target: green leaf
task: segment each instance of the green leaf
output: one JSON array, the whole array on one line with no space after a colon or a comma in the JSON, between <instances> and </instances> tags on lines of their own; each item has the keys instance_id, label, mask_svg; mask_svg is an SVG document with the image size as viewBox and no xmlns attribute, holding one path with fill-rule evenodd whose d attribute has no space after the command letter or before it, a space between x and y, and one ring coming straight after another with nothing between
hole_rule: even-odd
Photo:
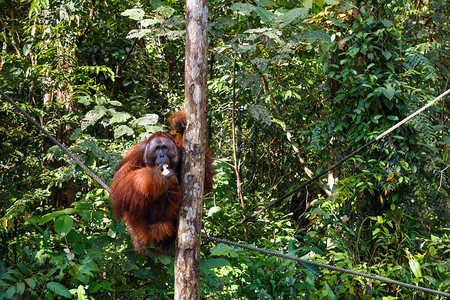
<instances>
[{"instance_id":1,"label":"green leaf","mask_svg":"<svg viewBox=\"0 0 450 300\"><path fill-rule=\"evenodd\" d=\"M381 21L385 27L391 27L393 24L393 22L389 20L383 20Z\"/></svg>"},{"instance_id":2,"label":"green leaf","mask_svg":"<svg viewBox=\"0 0 450 300\"><path fill-rule=\"evenodd\" d=\"M30 278L25 278L24 280L28 286L32 289L34 289L36 287L36 283L34 279Z\"/></svg>"},{"instance_id":3,"label":"green leaf","mask_svg":"<svg viewBox=\"0 0 450 300\"><path fill-rule=\"evenodd\" d=\"M86 292L83 286L84 285L79 285L76 291L77 295L77 299L82 300L89 299L86 296Z\"/></svg>"},{"instance_id":4,"label":"green leaf","mask_svg":"<svg viewBox=\"0 0 450 300\"><path fill-rule=\"evenodd\" d=\"M30 6L28 15L30 19L34 15L39 15L41 11L47 9L49 2L48 0L33 0Z\"/></svg>"},{"instance_id":5,"label":"green leaf","mask_svg":"<svg viewBox=\"0 0 450 300\"><path fill-rule=\"evenodd\" d=\"M67 234L72 228L73 226L73 220L71 217L65 215L58 217L55 221L54 228L55 230L59 235L64 232L65 233Z\"/></svg>"},{"instance_id":6,"label":"green leaf","mask_svg":"<svg viewBox=\"0 0 450 300\"><path fill-rule=\"evenodd\" d=\"M242 15L248 15L256 8L253 5L245 3L236 3L231 6L231 9L237 13L239 13Z\"/></svg>"},{"instance_id":7,"label":"green leaf","mask_svg":"<svg viewBox=\"0 0 450 300\"><path fill-rule=\"evenodd\" d=\"M434 256L437 252L435 247L434 246L430 246L428 250L430 254L430 255Z\"/></svg>"},{"instance_id":8,"label":"green leaf","mask_svg":"<svg viewBox=\"0 0 450 300\"><path fill-rule=\"evenodd\" d=\"M396 139L402 140L406 140L406 138L402 136L396 135L391 136Z\"/></svg>"},{"instance_id":9,"label":"green leaf","mask_svg":"<svg viewBox=\"0 0 450 300\"><path fill-rule=\"evenodd\" d=\"M169 18L173 15L175 11L176 10L169 6L161 6L156 9L156 11L164 18Z\"/></svg>"},{"instance_id":10,"label":"green leaf","mask_svg":"<svg viewBox=\"0 0 450 300\"><path fill-rule=\"evenodd\" d=\"M332 290L326 282L325 283L326 293L329 298L327 298L332 300L336 299L336 297L333 292Z\"/></svg>"},{"instance_id":11,"label":"green leaf","mask_svg":"<svg viewBox=\"0 0 450 300\"><path fill-rule=\"evenodd\" d=\"M330 16L330 17L327 18L331 21L331 22L337 26L338 26L342 28L347 29L348 27L345 23Z\"/></svg>"},{"instance_id":12,"label":"green leaf","mask_svg":"<svg viewBox=\"0 0 450 300\"><path fill-rule=\"evenodd\" d=\"M109 121L109 123L110 125L116 123L122 123L126 121L131 118L131 115L129 113L123 112L116 112L118 113L114 113Z\"/></svg>"},{"instance_id":13,"label":"green leaf","mask_svg":"<svg viewBox=\"0 0 450 300\"><path fill-rule=\"evenodd\" d=\"M234 249L233 247L223 244L218 244L218 245L214 247L209 251L211 251L211 255L218 256L220 256L228 254L232 254L238 251L241 251L238 249Z\"/></svg>"},{"instance_id":14,"label":"green leaf","mask_svg":"<svg viewBox=\"0 0 450 300\"><path fill-rule=\"evenodd\" d=\"M167 265L173 262L172 258L167 256L159 256L158 259L162 264Z\"/></svg>"},{"instance_id":15,"label":"green leaf","mask_svg":"<svg viewBox=\"0 0 450 300\"><path fill-rule=\"evenodd\" d=\"M61 284L57 282L48 282L47 284L47 288L51 291L60 296L67 298L71 298L72 296L70 292L66 287Z\"/></svg>"},{"instance_id":16,"label":"green leaf","mask_svg":"<svg viewBox=\"0 0 450 300\"><path fill-rule=\"evenodd\" d=\"M220 258L216 258L218 259L210 259L206 260L201 263L201 269L213 269L222 267L228 264L229 262L228 260Z\"/></svg>"},{"instance_id":17,"label":"green leaf","mask_svg":"<svg viewBox=\"0 0 450 300\"><path fill-rule=\"evenodd\" d=\"M255 0L255 3L260 6L265 7L271 7L275 5L276 4L272 1L268 0Z\"/></svg>"},{"instance_id":18,"label":"green leaf","mask_svg":"<svg viewBox=\"0 0 450 300\"><path fill-rule=\"evenodd\" d=\"M383 56L387 59L390 59L392 57L392 53L387 51L382 51Z\"/></svg>"},{"instance_id":19,"label":"green leaf","mask_svg":"<svg viewBox=\"0 0 450 300\"><path fill-rule=\"evenodd\" d=\"M313 43L317 40L319 40L325 43L327 43L331 42L331 38L329 34L324 31L320 30L305 30L301 35L303 39L307 40L311 43Z\"/></svg>"},{"instance_id":20,"label":"green leaf","mask_svg":"<svg viewBox=\"0 0 450 300\"><path fill-rule=\"evenodd\" d=\"M217 214L221 212L222 210L222 208L217 206L215 206L211 207L208 211L208 214L206 214L210 217L212 217Z\"/></svg>"},{"instance_id":21,"label":"green leaf","mask_svg":"<svg viewBox=\"0 0 450 300\"><path fill-rule=\"evenodd\" d=\"M108 102L110 103L108 104L111 104L113 106L122 106L122 103L118 101L113 100Z\"/></svg>"},{"instance_id":22,"label":"green leaf","mask_svg":"<svg viewBox=\"0 0 450 300\"><path fill-rule=\"evenodd\" d=\"M395 202L396 202L398 198L398 194L394 194L392 197L392 201Z\"/></svg>"},{"instance_id":23,"label":"green leaf","mask_svg":"<svg viewBox=\"0 0 450 300\"><path fill-rule=\"evenodd\" d=\"M264 72L266 69L269 63L270 62L266 59L262 58L256 58L252 60L251 59L251 63L257 67L261 72Z\"/></svg>"},{"instance_id":24,"label":"green leaf","mask_svg":"<svg viewBox=\"0 0 450 300\"><path fill-rule=\"evenodd\" d=\"M305 8L309 9L312 8L313 4L313 0L304 0L303 4Z\"/></svg>"},{"instance_id":25,"label":"green leaf","mask_svg":"<svg viewBox=\"0 0 450 300\"><path fill-rule=\"evenodd\" d=\"M21 274L28 276L30 274L30 270L25 265L21 263L18 263L17 265L18 269L23 273Z\"/></svg>"},{"instance_id":26,"label":"green leaf","mask_svg":"<svg viewBox=\"0 0 450 300\"><path fill-rule=\"evenodd\" d=\"M389 115L388 117L387 115L387 119L394 121L398 121L400 119L398 117L393 115Z\"/></svg>"},{"instance_id":27,"label":"green leaf","mask_svg":"<svg viewBox=\"0 0 450 300\"><path fill-rule=\"evenodd\" d=\"M308 8L295 8L293 9L279 17L279 20L283 21L284 23L288 24L292 22L297 19L303 19L307 17L308 15Z\"/></svg>"},{"instance_id":28,"label":"green leaf","mask_svg":"<svg viewBox=\"0 0 450 300\"><path fill-rule=\"evenodd\" d=\"M16 288L15 285L11 285L7 290L5 294L6 298L11 299L12 299L16 292Z\"/></svg>"},{"instance_id":29,"label":"green leaf","mask_svg":"<svg viewBox=\"0 0 450 300\"><path fill-rule=\"evenodd\" d=\"M22 295L24 293L25 289L25 283L23 282L18 282L16 286L16 293L20 295Z\"/></svg>"},{"instance_id":30,"label":"green leaf","mask_svg":"<svg viewBox=\"0 0 450 300\"><path fill-rule=\"evenodd\" d=\"M438 148L430 144L424 144L424 146L431 150L433 152L437 154L440 152Z\"/></svg>"},{"instance_id":31,"label":"green leaf","mask_svg":"<svg viewBox=\"0 0 450 300\"><path fill-rule=\"evenodd\" d=\"M262 22L267 23L272 23L275 18L275 16L272 12L265 9L261 7L256 7L256 9L254 10L260 17L262 21Z\"/></svg>"},{"instance_id":32,"label":"green leaf","mask_svg":"<svg viewBox=\"0 0 450 300\"><path fill-rule=\"evenodd\" d=\"M80 103L86 106L87 106L93 101L91 97L89 96L79 96L78 99L78 103Z\"/></svg>"},{"instance_id":33,"label":"green leaf","mask_svg":"<svg viewBox=\"0 0 450 300\"><path fill-rule=\"evenodd\" d=\"M104 106L96 105L95 108L87 113L81 123L81 129L84 130L88 127L88 126L93 125L101 118L104 116L107 111L107 110Z\"/></svg>"},{"instance_id":34,"label":"green leaf","mask_svg":"<svg viewBox=\"0 0 450 300\"><path fill-rule=\"evenodd\" d=\"M142 117L135 120L134 123L137 125L135 126L140 126L153 125L157 123L159 116L156 114L146 114L146 115Z\"/></svg>"},{"instance_id":35,"label":"green leaf","mask_svg":"<svg viewBox=\"0 0 450 300\"><path fill-rule=\"evenodd\" d=\"M382 89L383 95L389 99L390 100L392 100L395 95L395 91L393 90L391 86L387 86L383 88Z\"/></svg>"},{"instance_id":36,"label":"green leaf","mask_svg":"<svg viewBox=\"0 0 450 300\"><path fill-rule=\"evenodd\" d=\"M409 260L409 265L415 277L418 278L422 277L422 275L421 268L419 263L413 255L408 251L407 252L407 256Z\"/></svg>"},{"instance_id":37,"label":"green leaf","mask_svg":"<svg viewBox=\"0 0 450 300\"><path fill-rule=\"evenodd\" d=\"M446 147L443 154L443 160L446 161L448 160L450 147Z\"/></svg>"},{"instance_id":38,"label":"green leaf","mask_svg":"<svg viewBox=\"0 0 450 300\"><path fill-rule=\"evenodd\" d=\"M139 39L146 35L147 34L151 33L151 30L147 29L134 29L129 32L126 37L128 39ZM126 82L124 82L124 86L126 86ZM130 82L131 84L131 81Z\"/></svg>"},{"instance_id":39,"label":"green leaf","mask_svg":"<svg viewBox=\"0 0 450 300\"><path fill-rule=\"evenodd\" d=\"M17 281L17 279L10 274L8 273L4 273L1 278L4 280L6 280L10 282L11 283L16 283Z\"/></svg>"},{"instance_id":40,"label":"green leaf","mask_svg":"<svg viewBox=\"0 0 450 300\"><path fill-rule=\"evenodd\" d=\"M40 219L39 224L42 225L62 215L64 215L64 212L62 211L54 211L56 212L49 213L45 215Z\"/></svg>"},{"instance_id":41,"label":"green leaf","mask_svg":"<svg viewBox=\"0 0 450 300\"><path fill-rule=\"evenodd\" d=\"M140 21L139 23L141 26L141 27L145 28L150 26L154 26L154 25L162 23L165 20L161 18L153 18L151 19L145 19Z\"/></svg>"},{"instance_id":42,"label":"green leaf","mask_svg":"<svg viewBox=\"0 0 450 300\"><path fill-rule=\"evenodd\" d=\"M71 134L69 138L71 141L75 141L80 138L81 133L81 129L80 128L76 128L72 134Z\"/></svg>"},{"instance_id":43,"label":"green leaf","mask_svg":"<svg viewBox=\"0 0 450 300\"><path fill-rule=\"evenodd\" d=\"M140 9L128 9L121 13L122 16L125 16L130 18L130 19L138 21L142 19L145 13L144 10Z\"/></svg>"},{"instance_id":44,"label":"green leaf","mask_svg":"<svg viewBox=\"0 0 450 300\"><path fill-rule=\"evenodd\" d=\"M131 136L135 133L134 132L131 128L126 125L120 125L119 127L114 130L114 138L117 138L115 139L122 137L123 135L127 135Z\"/></svg>"}]
</instances>

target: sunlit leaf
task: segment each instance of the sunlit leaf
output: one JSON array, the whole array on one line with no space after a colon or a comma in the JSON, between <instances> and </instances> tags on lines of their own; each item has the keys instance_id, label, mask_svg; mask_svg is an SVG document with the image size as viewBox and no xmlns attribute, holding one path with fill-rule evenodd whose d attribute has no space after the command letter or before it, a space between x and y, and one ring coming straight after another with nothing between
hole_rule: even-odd
<instances>
[{"instance_id":1,"label":"sunlit leaf","mask_svg":"<svg viewBox=\"0 0 450 300\"><path fill-rule=\"evenodd\" d=\"M148 114L144 116L140 118L139 118L134 121L137 126L140 126L153 125L157 123L159 116L156 114Z\"/></svg>"},{"instance_id":2,"label":"sunlit leaf","mask_svg":"<svg viewBox=\"0 0 450 300\"><path fill-rule=\"evenodd\" d=\"M109 122L110 125L116 123L122 123L126 121L131 118L131 115L128 113L124 112L114 113L113 115Z\"/></svg>"},{"instance_id":3,"label":"sunlit leaf","mask_svg":"<svg viewBox=\"0 0 450 300\"><path fill-rule=\"evenodd\" d=\"M114 138L117 138L115 139L122 137L123 135L127 135L131 136L135 133L134 132L131 128L126 125L120 125L119 127L114 130Z\"/></svg>"},{"instance_id":4,"label":"sunlit leaf","mask_svg":"<svg viewBox=\"0 0 450 300\"><path fill-rule=\"evenodd\" d=\"M130 18L130 19L138 21L142 19L145 13L144 10L140 9L128 9L121 13L122 16L125 16Z\"/></svg>"},{"instance_id":5,"label":"sunlit leaf","mask_svg":"<svg viewBox=\"0 0 450 300\"><path fill-rule=\"evenodd\" d=\"M419 263L413 255L408 251L407 252L407 256L409 261L409 265L415 277L418 278L422 277L422 275L421 268Z\"/></svg>"}]
</instances>

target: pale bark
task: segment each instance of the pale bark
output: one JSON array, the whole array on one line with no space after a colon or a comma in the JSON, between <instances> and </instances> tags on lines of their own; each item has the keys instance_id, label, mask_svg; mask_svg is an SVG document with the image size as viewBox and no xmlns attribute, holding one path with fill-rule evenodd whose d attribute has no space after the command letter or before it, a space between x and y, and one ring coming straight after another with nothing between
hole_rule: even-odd
<instances>
[{"instance_id":1,"label":"pale bark","mask_svg":"<svg viewBox=\"0 0 450 300\"><path fill-rule=\"evenodd\" d=\"M183 197L180 209L175 258L175 299L200 299L200 249L202 204L203 192L206 137L207 93L207 19L208 13L207 0L186 0L186 51L185 74L185 107L187 122L187 127L184 133L182 175Z\"/></svg>"}]
</instances>

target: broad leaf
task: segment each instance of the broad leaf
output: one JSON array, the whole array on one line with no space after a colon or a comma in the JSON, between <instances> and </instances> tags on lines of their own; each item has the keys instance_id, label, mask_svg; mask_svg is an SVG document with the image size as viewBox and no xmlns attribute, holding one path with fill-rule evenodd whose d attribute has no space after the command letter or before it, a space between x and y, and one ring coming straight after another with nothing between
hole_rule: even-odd
<instances>
[{"instance_id":1,"label":"broad leaf","mask_svg":"<svg viewBox=\"0 0 450 300\"><path fill-rule=\"evenodd\" d=\"M331 42L331 38L329 34L324 31L320 30L307 30L302 33L302 37L307 40L311 43L313 43L318 40L319 40L324 43L329 43Z\"/></svg>"},{"instance_id":2,"label":"broad leaf","mask_svg":"<svg viewBox=\"0 0 450 300\"><path fill-rule=\"evenodd\" d=\"M393 100L392 99L395 95L395 91L393 90L391 86L387 85L386 87L382 88L383 95L389 99L389 100Z\"/></svg>"},{"instance_id":3,"label":"broad leaf","mask_svg":"<svg viewBox=\"0 0 450 300\"><path fill-rule=\"evenodd\" d=\"M231 6L231 8L232 10L242 15L248 15L256 8L253 5L245 3L236 3Z\"/></svg>"},{"instance_id":4,"label":"broad leaf","mask_svg":"<svg viewBox=\"0 0 450 300\"><path fill-rule=\"evenodd\" d=\"M287 24L292 22L297 19L303 19L307 17L308 15L308 8L295 8L293 9L279 17L279 20L282 21Z\"/></svg>"},{"instance_id":5,"label":"broad leaf","mask_svg":"<svg viewBox=\"0 0 450 300\"><path fill-rule=\"evenodd\" d=\"M66 215L64 215L59 217L55 220L54 228L55 230L58 234L64 233L63 232L67 234L72 228L74 223L72 218Z\"/></svg>"},{"instance_id":6,"label":"broad leaf","mask_svg":"<svg viewBox=\"0 0 450 300\"><path fill-rule=\"evenodd\" d=\"M140 9L128 9L121 13L122 16L125 16L130 18L130 19L138 21L142 19L145 13L144 10Z\"/></svg>"},{"instance_id":7,"label":"broad leaf","mask_svg":"<svg viewBox=\"0 0 450 300\"><path fill-rule=\"evenodd\" d=\"M151 26L161 23L162 23L163 19L158 18L154 18L152 19L145 19L140 21L139 23L141 26L145 28Z\"/></svg>"},{"instance_id":8,"label":"broad leaf","mask_svg":"<svg viewBox=\"0 0 450 300\"><path fill-rule=\"evenodd\" d=\"M47 284L47 288L56 294L60 296L62 296L66 298L71 298L72 296L68 288L63 285L57 282L48 282Z\"/></svg>"},{"instance_id":9,"label":"broad leaf","mask_svg":"<svg viewBox=\"0 0 450 300\"><path fill-rule=\"evenodd\" d=\"M217 259L209 259L202 262L200 267L203 269L213 269L222 267L228 264L229 262L228 260L219 258Z\"/></svg>"},{"instance_id":10,"label":"broad leaf","mask_svg":"<svg viewBox=\"0 0 450 300\"><path fill-rule=\"evenodd\" d=\"M109 122L110 125L116 123L122 123L126 121L131 118L131 115L129 113L123 112L118 112L120 113L115 113L112 117Z\"/></svg>"},{"instance_id":11,"label":"broad leaf","mask_svg":"<svg viewBox=\"0 0 450 300\"><path fill-rule=\"evenodd\" d=\"M157 123L159 116L155 114L148 114L144 116L135 120L134 123L137 125L135 126L140 126L153 125Z\"/></svg>"},{"instance_id":12,"label":"broad leaf","mask_svg":"<svg viewBox=\"0 0 450 300\"><path fill-rule=\"evenodd\" d=\"M261 7L257 7L254 11L260 16L261 20L265 23L271 23L274 21L275 17L275 16L272 12L265 9Z\"/></svg>"},{"instance_id":13,"label":"broad leaf","mask_svg":"<svg viewBox=\"0 0 450 300\"><path fill-rule=\"evenodd\" d=\"M131 136L135 133L134 132L131 128L126 125L122 125L115 129L114 134L114 138L117 138L115 139L122 137L123 135L127 135Z\"/></svg>"},{"instance_id":14,"label":"broad leaf","mask_svg":"<svg viewBox=\"0 0 450 300\"><path fill-rule=\"evenodd\" d=\"M87 113L82 121L81 125L81 129L84 130L88 127L88 126L93 125L101 118L104 116L107 110L104 106L97 105L95 108Z\"/></svg>"}]
</instances>

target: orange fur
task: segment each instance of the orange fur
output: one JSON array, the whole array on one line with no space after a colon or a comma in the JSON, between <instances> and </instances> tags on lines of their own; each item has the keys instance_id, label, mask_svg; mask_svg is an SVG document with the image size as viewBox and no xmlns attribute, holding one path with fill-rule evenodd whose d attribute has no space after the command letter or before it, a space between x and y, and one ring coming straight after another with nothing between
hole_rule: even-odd
<instances>
[{"instance_id":1,"label":"orange fur","mask_svg":"<svg viewBox=\"0 0 450 300\"><path fill-rule=\"evenodd\" d=\"M169 122L171 125L172 130L171 133L174 134L176 143L179 148L182 148L183 140L183 133L186 127L186 115L184 110L182 110L172 114L169 119Z\"/></svg>"},{"instance_id":2,"label":"orange fur","mask_svg":"<svg viewBox=\"0 0 450 300\"><path fill-rule=\"evenodd\" d=\"M135 250L139 252L144 252L152 242L163 243L175 237L179 206L182 199L182 191L179 183L181 170L181 159L177 166L171 166L171 173L162 175L162 167L155 164L147 166L144 156L147 145L154 137L162 137L165 143L175 142L181 157L183 134L186 124L185 111L180 111L170 116L170 122L175 135L175 139L167 133L161 132L154 133L147 141L132 146L128 151L120 163L115 173L111 187L112 206L116 217L127 223ZM213 182L212 178L214 173L210 151L207 146L205 162L205 192L211 191Z\"/></svg>"},{"instance_id":3,"label":"orange fur","mask_svg":"<svg viewBox=\"0 0 450 300\"><path fill-rule=\"evenodd\" d=\"M184 110L182 110L172 114L169 119L170 124L172 129L171 133L175 135L175 141L177 145L181 150L183 142L183 134L186 127L186 114ZM205 172L204 191L207 193L213 191L213 177L215 173L214 168L212 164L213 161L209 146L207 144L205 151Z\"/></svg>"}]
</instances>

